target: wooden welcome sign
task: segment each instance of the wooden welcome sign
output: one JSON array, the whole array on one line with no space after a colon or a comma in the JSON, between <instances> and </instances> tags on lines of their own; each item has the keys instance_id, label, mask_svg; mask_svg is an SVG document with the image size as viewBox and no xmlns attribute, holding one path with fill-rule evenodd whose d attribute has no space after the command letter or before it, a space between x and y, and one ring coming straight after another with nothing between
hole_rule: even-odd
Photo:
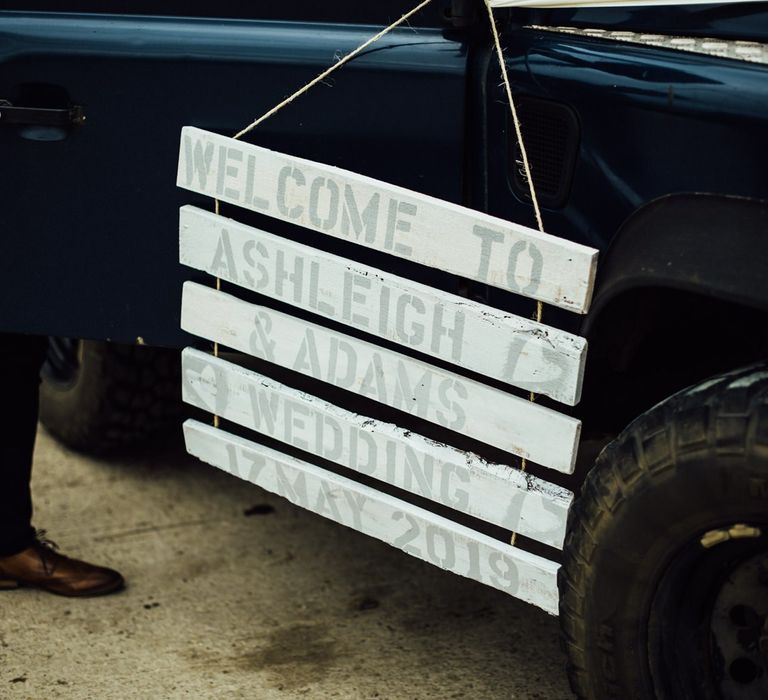
<instances>
[{"instance_id":1,"label":"wooden welcome sign","mask_svg":"<svg viewBox=\"0 0 768 700\"><path fill-rule=\"evenodd\" d=\"M312 322L189 281L183 286L182 327L190 333L394 408L417 417L560 472L573 472L580 431L580 421L459 373L461 369L574 406L580 397L587 342L577 336L187 205L180 210L180 260L184 264L314 316ZM333 520L373 536L440 567L491 585L555 614L557 610L557 564L312 463L313 456L554 547L562 547L572 492L507 465L492 463L399 426L376 420L280 383L264 375L193 349L183 351L184 401L304 452L308 459L298 459L191 419L184 424L188 451L199 458ZM182 130L177 183L180 187L330 236L576 312L586 313L594 284L597 250L361 175L276 152L187 126ZM366 341L324 325L328 321L368 334ZM418 353L423 360L377 344L381 339ZM457 372L430 364L431 357L453 365Z\"/></svg>"}]
</instances>

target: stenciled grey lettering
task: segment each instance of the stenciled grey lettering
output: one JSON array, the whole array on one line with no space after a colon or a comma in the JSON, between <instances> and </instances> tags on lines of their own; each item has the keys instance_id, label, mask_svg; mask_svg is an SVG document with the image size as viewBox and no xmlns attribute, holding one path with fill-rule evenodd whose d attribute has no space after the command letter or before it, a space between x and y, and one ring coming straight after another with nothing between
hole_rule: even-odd
<instances>
[{"instance_id":1,"label":"stenciled grey lettering","mask_svg":"<svg viewBox=\"0 0 768 700\"><path fill-rule=\"evenodd\" d=\"M211 141L204 145L202 139L195 139L194 142L191 136L187 134L184 137L185 168L186 184L187 188L191 186L196 176L199 184L199 189L207 192L208 179L213 161L214 149L214 145Z\"/></svg>"},{"instance_id":2,"label":"stenciled grey lettering","mask_svg":"<svg viewBox=\"0 0 768 700\"><path fill-rule=\"evenodd\" d=\"M519 573L516 564L510 559L500 552L491 552L489 556L489 567L495 575L489 576L489 580L494 587L507 591L513 595L517 594L519 587Z\"/></svg>"},{"instance_id":3,"label":"stenciled grey lettering","mask_svg":"<svg viewBox=\"0 0 768 700\"><path fill-rule=\"evenodd\" d=\"M275 294L280 299L285 299L287 295L283 285L287 281L292 285L293 293L293 301L300 304L303 294L303 271L304 259L296 255L293 259L293 272L288 272L286 265L286 256L285 251L279 249L276 251L275 270Z\"/></svg>"},{"instance_id":4,"label":"stenciled grey lettering","mask_svg":"<svg viewBox=\"0 0 768 700\"><path fill-rule=\"evenodd\" d=\"M451 400L448 392L452 389L461 400L466 401L468 394L467 390L463 383L457 380L449 379L443 379L438 386L438 395L441 403L447 411L452 411L453 415L452 421L451 416L438 409L435 411L438 422L442 425L456 431L463 429L466 423L466 413L461 403L457 400Z\"/></svg>"},{"instance_id":5,"label":"stenciled grey lettering","mask_svg":"<svg viewBox=\"0 0 768 700\"><path fill-rule=\"evenodd\" d=\"M508 500L506 510L503 517L503 524L510 529L515 530L519 528L521 516L525 501L529 493L523 490L519 490Z\"/></svg>"},{"instance_id":6,"label":"stenciled grey lettering","mask_svg":"<svg viewBox=\"0 0 768 700\"><path fill-rule=\"evenodd\" d=\"M364 240L368 243L372 243L376 240L380 198L379 193L373 193L361 214L356 200L354 192L350 185L345 184L341 225L341 231L344 236L349 236L353 232L355 239L359 241L361 234L365 231Z\"/></svg>"},{"instance_id":7,"label":"stenciled grey lettering","mask_svg":"<svg viewBox=\"0 0 768 700\"><path fill-rule=\"evenodd\" d=\"M229 398L229 384L225 373L204 359L196 355L189 354L184 357L185 380L183 386L185 400L205 410L209 410L221 415L228 404Z\"/></svg>"},{"instance_id":8,"label":"stenciled grey lettering","mask_svg":"<svg viewBox=\"0 0 768 700\"><path fill-rule=\"evenodd\" d=\"M258 476L266 464L266 459L257 453L242 448L230 443L226 443L229 465L229 471L234 475L247 480L253 483L258 483Z\"/></svg>"},{"instance_id":9,"label":"stenciled grey lettering","mask_svg":"<svg viewBox=\"0 0 768 700\"><path fill-rule=\"evenodd\" d=\"M230 238L228 229L222 228L219 232L218 242L210 270L211 274L224 278L236 284L238 283L238 275Z\"/></svg>"},{"instance_id":10,"label":"stenciled grey lettering","mask_svg":"<svg viewBox=\"0 0 768 700\"><path fill-rule=\"evenodd\" d=\"M476 224L473 229L473 234L481 239L481 245L479 266L476 279L487 282L492 248L493 244L504 240L503 233Z\"/></svg>"},{"instance_id":11,"label":"stenciled grey lettering","mask_svg":"<svg viewBox=\"0 0 768 700\"><path fill-rule=\"evenodd\" d=\"M310 328L305 328L305 332L292 368L295 371L307 374L307 368L312 376L319 379L323 379L314 331Z\"/></svg>"},{"instance_id":12,"label":"stenciled grey lettering","mask_svg":"<svg viewBox=\"0 0 768 700\"><path fill-rule=\"evenodd\" d=\"M336 502L337 495L326 482L320 481L314 509L312 508L317 514L325 516L327 513L333 521L343 524L346 524L343 518Z\"/></svg>"},{"instance_id":13,"label":"stenciled grey lettering","mask_svg":"<svg viewBox=\"0 0 768 700\"><path fill-rule=\"evenodd\" d=\"M373 436L363 429L352 428L350 432L350 466L362 473L372 475L376 472L378 465L378 451L377 444Z\"/></svg>"},{"instance_id":14,"label":"stenciled grey lettering","mask_svg":"<svg viewBox=\"0 0 768 700\"><path fill-rule=\"evenodd\" d=\"M364 375L359 389L359 393L364 396L372 396L381 403L388 404L388 394L385 379L385 374L382 359L379 353L373 353L370 361Z\"/></svg>"},{"instance_id":15,"label":"stenciled grey lettering","mask_svg":"<svg viewBox=\"0 0 768 700\"><path fill-rule=\"evenodd\" d=\"M226 443L225 448L227 453L228 467L228 471L232 474L241 478L244 478L240 471L239 461L238 459L237 448L234 444Z\"/></svg>"},{"instance_id":16,"label":"stenciled grey lettering","mask_svg":"<svg viewBox=\"0 0 768 700\"><path fill-rule=\"evenodd\" d=\"M293 503L301 506L305 508L309 508L309 501L305 474L302 472L295 472L295 478L292 482L289 477L280 464L275 463L276 486L278 494L286 498Z\"/></svg>"},{"instance_id":17,"label":"stenciled grey lettering","mask_svg":"<svg viewBox=\"0 0 768 700\"><path fill-rule=\"evenodd\" d=\"M556 544L556 546L562 545L562 540L557 538L563 536L559 524L567 518L568 506L557 500L548 498L541 498L541 505L543 510L554 516L548 520L549 527L539 530L539 535L542 541L547 543L551 542Z\"/></svg>"},{"instance_id":18,"label":"stenciled grey lettering","mask_svg":"<svg viewBox=\"0 0 768 700\"><path fill-rule=\"evenodd\" d=\"M390 321L389 314L389 308L391 292L389 288L385 286L381 286L380 290L379 309L379 320L378 333L382 336L387 336Z\"/></svg>"},{"instance_id":19,"label":"stenciled grey lettering","mask_svg":"<svg viewBox=\"0 0 768 700\"><path fill-rule=\"evenodd\" d=\"M417 557L421 557L421 552L419 548L411 544L420 534L420 526L418 521L410 515L401 511L394 511L391 516L393 521L398 522L404 519L407 521L408 529L392 541L393 546L400 549L405 552Z\"/></svg>"},{"instance_id":20,"label":"stenciled grey lettering","mask_svg":"<svg viewBox=\"0 0 768 700\"><path fill-rule=\"evenodd\" d=\"M310 190L309 215L310 220L313 226L327 231L334 228L338 219L340 192L338 185L331 178L317 177L312 183ZM320 208L320 194L323 189L328 192L328 209L326 217L321 219Z\"/></svg>"},{"instance_id":21,"label":"stenciled grey lettering","mask_svg":"<svg viewBox=\"0 0 768 700\"><path fill-rule=\"evenodd\" d=\"M310 261L310 281L309 300L310 306L318 311L322 315L332 319L335 315L335 308L330 304L319 298L319 278L320 264L316 261Z\"/></svg>"},{"instance_id":22,"label":"stenciled grey lettering","mask_svg":"<svg viewBox=\"0 0 768 700\"><path fill-rule=\"evenodd\" d=\"M324 415L316 421L316 444L320 452L322 457L330 461L338 462L342 458L344 446L343 432L337 420L327 415Z\"/></svg>"},{"instance_id":23,"label":"stenciled grey lettering","mask_svg":"<svg viewBox=\"0 0 768 700\"><path fill-rule=\"evenodd\" d=\"M288 178L293 179L296 188L306 186L306 179L303 173L297 168L290 166L284 166L280 171L278 177L277 204L278 210L282 216L292 219L297 219L301 217L304 211L304 207L297 203L294 207L289 208L287 203L288 193Z\"/></svg>"},{"instance_id":24,"label":"stenciled grey lettering","mask_svg":"<svg viewBox=\"0 0 768 700\"><path fill-rule=\"evenodd\" d=\"M251 406L253 425L255 429L273 436L275 435L277 417L279 409L280 397L277 393L264 387L258 387L252 384L248 384L248 390Z\"/></svg>"},{"instance_id":25,"label":"stenciled grey lettering","mask_svg":"<svg viewBox=\"0 0 768 700\"><path fill-rule=\"evenodd\" d=\"M419 462L419 455L414 448L409 445L405 445L404 474L404 489L415 492L414 481L418 486L418 491L424 496L428 498L432 498L433 492L433 486L435 461L432 455L421 453L423 462Z\"/></svg>"},{"instance_id":26,"label":"stenciled grey lettering","mask_svg":"<svg viewBox=\"0 0 768 700\"><path fill-rule=\"evenodd\" d=\"M550 370L548 379L541 378L537 383L538 390L542 392L550 392L561 388L569 374L569 359L564 353L560 353L549 347L543 345L542 354L543 366ZM557 369L556 373L551 372L552 368ZM541 374L545 374L542 370Z\"/></svg>"},{"instance_id":27,"label":"stenciled grey lettering","mask_svg":"<svg viewBox=\"0 0 768 700\"><path fill-rule=\"evenodd\" d=\"M256 280L247 268L243 270L242 274L248 286L252 289L258 291L262 290L268 286L269 282L269 274L267 268L252 255L255 250L262 260L269 260L269 252L265 245L260 241L247 240L243 245L243 257L249 267L257 269L259 276Z\"/></svg>"},{"instance_id":28,"label":"stenciled grey lettering","mask_svg":"<svg viewBox=\"0 0 768 700\"><path fill-rule=\"evenodd\" d=\"M513 339L509 344L507 350L507 357L502 372L502 376L504 380L510 383L515 383L515 378L518 365L526 345L526 340L518 336Z\"/></svg>"},{"instance_id":29,"label":"stenciled grey lettering","mask_svg":"<svg viewBox=\"0 0 768 700\"><path fill-rule=\"evenodd\" d=\"M421 345L424 341L425 329L424 325L415 321L411 322L410 329L406 327L406 309L409 307L413 308L417 314L422 316L426 314L426 307L422 299L413 295L407 294L402 294L398 299L396 307L396 332L399 338L405 343L415 346Z\"/></svg>"},{"instance_id":30,"label":"stenciled grey lettering","mask_svg":"<svg viewBox=\"0 0 768 700\"><path fill-rule=\"evenodd\" d=\"M436 565L444 569L453 570L456 564L456 556L455 543L452 534L430 523L425 529L425 533L427 552L429 559ZM438 539L442 542L441 548L443 553L438 552Z\"/></svg>"},{"instance_id":31,"label":"stenciled grey lettering","mask_svg":"<svg viewBox=\"0 0 768 700\"><path fill-rule=\"evenodd\" d=\"M371 289L371 279L367 276L349 271L345 271L344 276L342 317L346 320L349 321L354 325L364 328L368 328L369 324L369 319L365 316L352 312L352 307L353 303L365 308L367 307L367 297L364 292L356 291L356 289L363 289L367 291Z\"/></svg>"},{"instance_id":32,"label":"stenciled grey lettering","mask_svg":"<svg viewBox=\"0 0 768 700\"><path fill-rule=\"evenodd\" d=\"M270 339L270 335L272 328L272 318L265 312L257 312L254 321L254 329L251 333L249 339L249 344L250 352L257 357L273 362L275 361L275 356L274 351L276 346L276 342Z\"/></svg>"},{"instance_id":33,"label":"stenciled grey lettering","mask_svg":"<svg viewBox=\"0 0 768 700\"><path fill-rule=\"evenodd\" d=\"M538 350L541 354L541 360L539 370L535 378L518 376L517 367L521 358L525 353L527 344L532 341L518 336L511 341L508 347L506 359L502 374L504 380L522 388L534 390L544 393L549 393L555 390L562 389L565 380L569 374L570 357L547 346L539 346ZM557 373L551 372L553 368Z\"/></svg>"},{"instance_id":34,"label":"stenciled grey lettering","mask_svg":"<svg viewBox=\"0 0 768 700\"><path fill-rule=\"evenodd\" d=\"M507 285L510 290L527 296L535 295L538 290L541 282L543 270L543 256L540 251L532 242L518 241L512 247L510 251L507 272ZM527 250L531 260L531 266L528 284L521 288L518 284L517 280L519 260L521 253Z\"/></svg>"},{"instance_id":35,"label":"stenciled grey lettering","mask_svg":"<svg viewBox=\"0 0 768 700\"><path fill-rule=\"evenodd\" d=\"M385 445L386 458L385 462L386 466L386 481L392 484L396 483L397 461L397 444L392 441L387 441Z\"/></svg>"},{"instance_id":36,"label":"stenciled grey lettering","mask_svg":"<svg viewBox=\"0 0 768 700\"><path fill-rule=\"evenodd\" d=\"M480 568L480 548L478 542L471 540L466 540L466 546L468 553L468 568L465 575L469 578L479 581L483 580L482 574Z\"/></svg>"},{"instance_id":37,"label":"stenciled grey lettering","mask_svg":"<svg viewBox=\"0 0 768 700\"><path fill-rule=\"evenodd\" d=\"M259 483L258 479L262 471L267 466L267 460L263 455L241 447L240 452L240 458L246 461L248 466L247 472L243 473L241 470L241 476L250 482L255 484Z\"/></svg>"},{"instance_id":38,"label":"stenciled grey lettering","mask_svg":"<svg viewBox=\"0 0 768 700\"><path fill-rule=\"evenodd\" d=\"M349 343L334 336L331 340L331 346L329 356L329 361L328 382L342 388L351 388L356 384L358 358L354 347ZM339 370L342 354L345 358L343 368L345 373L341 374Z\"/></svg>"},{"instance_id":39,"label":"stenciled grey lettering","mask_svg":"<svg viewBox=\"0 0 768 700\"><path fill-rule=\"evenodd\" d=\"M467 512L469 507L470 493L465 489L453 486L451 481L455 478L459 482L465 485L470 484L470 475L466 468L463 468L451 463L443 463L440 470L441 477L440 482L440 491L441 501L455 509L463 512Z\"/></svg>"},{"instance_id":40,"label":"stenciled grey lettering","mask_svg":"<svg viewBox=\"0 0 768 700\"><path fill-rule=\"evenodd\" d=\"M256 157L252 154L247 157L246 172L245 203L249 203L257 209L265 210L269 210L269 201L254 194L254 187L256 164Z\"/></svg>"},{"instance_id":41,"label":"stenciled grey lettering","mask_svg":"<svg viewBox=\"0 0 768 700\"><path fill-rule=\"evenodd\" d=\"M298 435L306 433L307 429L306 418L311 417L313 413L311 409L303 403L286 398L283 399L284 409L284 424L285 436L284 440L287 444L292 445L302 450L309 451L309 443Z\"/></svg>"},{"instance_id":42,"label":"stenciled grey lettering","mask_svg":"<svg viewBox=\"0 0 768 700\"><path fill-rule=\"evenodd\" d=\"M344 495L349 505L352 512L353 520L352 527L358 531L362 530L362 517L365 506L368 500L366 497L361 494L348 491L344 491Z\"/></svg>"},{"instance_id":43,"label":"stenciled grey lettering","mask_svg":"<svg viewBox=\"0 0 768 700\"><path fill-rule=\"evenodd\" d=\"M238 164L231 164L232 160L236 163L242 163L244 154L240 149L232 147L219 146L219 163L217 171L217 194L229 199L240 200L240 191L226 185L226 178L238 179L240 168Z\"/></svg>"},{"instance_id":44,"label":"stenciled grey lettering","mask_svg":"<svg viewBox=\"0 0 768 700\"><path fill-rule=\"evenodd\" d=\"M384 245L386 249L392 251L401 256L408 257L413 253L411 247L396 241L395 232L401 232L406 233L411 231L411 222L407 220L400 218L400 215L414 217L419 212L415 204L391 199L389 203Z\"/></svg>"},{"instance_id":45,"label":"stenciled grey lettering","mask_svg":"<svg viewBox=\"0 0 768 700\"><path fill-rule=\"evenodd\" d=\"M441 304L436 304L434 310L431 349L433 353L442 355L442 337L448 337L451 341L451 357L455 363L461 361L463 346L463 339L465 323L465 315L463 311L459 310L454 310L453 315L453 326L448 326L443 323L443 317L446 310Z\"/></svg>"},{"instance_id":46,"label":"stenciled grey lettering","mask_svg":"<svg viewBox=\"0 0 768 700\"><path fill-rule=\"evenodd\" d=\"M412 413L416 413L419 417L426 417L430 408L430 398L432 386L433 373L429 370L425 371L421 378L412 385L406 365L398 359L395 388L393 399L393 407Z\"/></svg>"}]
</instances>

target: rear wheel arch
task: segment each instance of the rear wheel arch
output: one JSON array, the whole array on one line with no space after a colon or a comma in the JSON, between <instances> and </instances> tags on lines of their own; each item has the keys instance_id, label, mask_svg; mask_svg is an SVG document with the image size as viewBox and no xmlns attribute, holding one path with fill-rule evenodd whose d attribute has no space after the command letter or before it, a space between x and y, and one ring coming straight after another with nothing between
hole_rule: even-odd
<instances>
[{"instance_id":1,"label":"rear wheel arch","mask_svg":"<svg viewBox=\"0 0 768 700\"><path fill-rule=\"evenodd\" d=\"M768 357L768 334L761 330L768 326L768 202L734 197L695 194L668 196L642 207L622 227L601 261L594 304L581 329L590 345L582 407L585 423L612 418L611 430L620 429L634 417L667 396L700 379Z\"/></svg>"},{"instance_id":2,"label":"rear wheel arch","mask_svg":"<svg viewBox=\"0 0 768 700\"><path fill-rule=\"evenodd\" d=\"M587 336L606 307L619 296L634 289L660 287L702 294L734 303L768 310L768 201L725 195L691 193L668 195L650 202L633 213L620 228L601 257L595 295L590 313L582 326Z\"/></svg>"}]
</instances>

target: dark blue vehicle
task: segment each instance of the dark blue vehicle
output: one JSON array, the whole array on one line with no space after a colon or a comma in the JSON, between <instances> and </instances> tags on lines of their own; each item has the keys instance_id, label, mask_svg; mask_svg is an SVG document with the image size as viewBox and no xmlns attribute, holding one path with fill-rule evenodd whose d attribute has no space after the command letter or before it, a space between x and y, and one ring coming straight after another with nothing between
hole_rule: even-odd
<instances>
[{"instance_id":1,"label":"dark blue vehicle","mask_svg":"<svg viewBox=\"0 0 768 700\"><path fill-rule=\"evenodd\" d=\"M768 267L768 3L731 2L711 5L564 10L512 10L496 12L547 232L601 249L599 276L591 312L580 318L546 307L546 322L587 336L591 350L579 416L590 435L618 435L593 464L562 483L580 492L570 516L560 575L560 611L571 685L582 698L768 698L768 368ZM178 420L178 348L197 342L179 329L180 285L195 274L178 266L178 207L191 199L173 183L180 128L188 124L231 135L412 6L406 0L271 3L135 2L7 0L0 4L0 330L53 336L43 392L42 419L54 433L78 449L98 450L135 440ZM398 30L250 135L262 146L342 167L534 227L533 211L481 1L436 0L407 28ZM502 292L476 287L461 290L524 316L534 311ZM429 283L455 291L457 279L438 274Z\"/></svg>"}]
</instances>

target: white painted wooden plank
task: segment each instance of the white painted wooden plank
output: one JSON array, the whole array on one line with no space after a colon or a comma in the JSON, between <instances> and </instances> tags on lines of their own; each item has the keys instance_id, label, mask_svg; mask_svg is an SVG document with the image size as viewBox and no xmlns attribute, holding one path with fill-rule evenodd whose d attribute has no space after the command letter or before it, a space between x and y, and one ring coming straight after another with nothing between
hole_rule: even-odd
<instances>
[{"instance_id":1,"label":"white painted wooden plank","mask_svg":"<svg viewBox=\"0 0 768 700\"><path fill-rule=\"evenodd\" d=\"M561 472L573 473L580 433L580 421L519 397L410 357L265 307L248 303L233 296L193 282L184 284L181 321L182 328L188 332L388 405Z\"/></svg>"},{"instance_id":2,"label":"white painted wooden plank","mask_svg":"<svg viewBox=\"0 0 768 700\"><path fill-rule=\"evenodd\" d=\"M187 451L201 460L286 498L293 503L394 546L408 554L460 575L479 581L539 607L554 615L558 613L557 573L559 564L501 542L425 510L310 464L195 421L187 421L184 426Z\"/></svg>"},{"instance_id":3,"label":"white painted wooden plank","mask_svg":"<svg viewBox=\"0 0 768 700\"><path fill-rule=\"evenodd\" d=\"M177 184L181 187L326 234L578 312L586 313L590 303L598 255L595 249L358 174L273 151L191 127L182 128Z\"/></svg>"},{"instance_id":4,"label":"white painted wooden plank","mask_svg":"<svg viewBox=\"0 0 768 700\"><path fill-rule=\"evenodd\" d=\"M572 405L579 401L586 353L586 341L582 338L389 273L330 254L193 207L185 206L180 210L180 262L243 287L482 374Z\"/></svg>"},{"instance_id":5,"label":"white painted wooden plank","mask_svg":"<svg viewBox=\"0 0 768 700\"><path fill-rule=\"evenodd\" d=\"M565 489L505 465L489 463L474 454L465 452L388 423L354 413L306 393L284 385L263 375L193 349L183 351L183 397L186 402L297 448L433 501L556 547L562 547L572 494Z\"/></svg>"}]
</instances>

